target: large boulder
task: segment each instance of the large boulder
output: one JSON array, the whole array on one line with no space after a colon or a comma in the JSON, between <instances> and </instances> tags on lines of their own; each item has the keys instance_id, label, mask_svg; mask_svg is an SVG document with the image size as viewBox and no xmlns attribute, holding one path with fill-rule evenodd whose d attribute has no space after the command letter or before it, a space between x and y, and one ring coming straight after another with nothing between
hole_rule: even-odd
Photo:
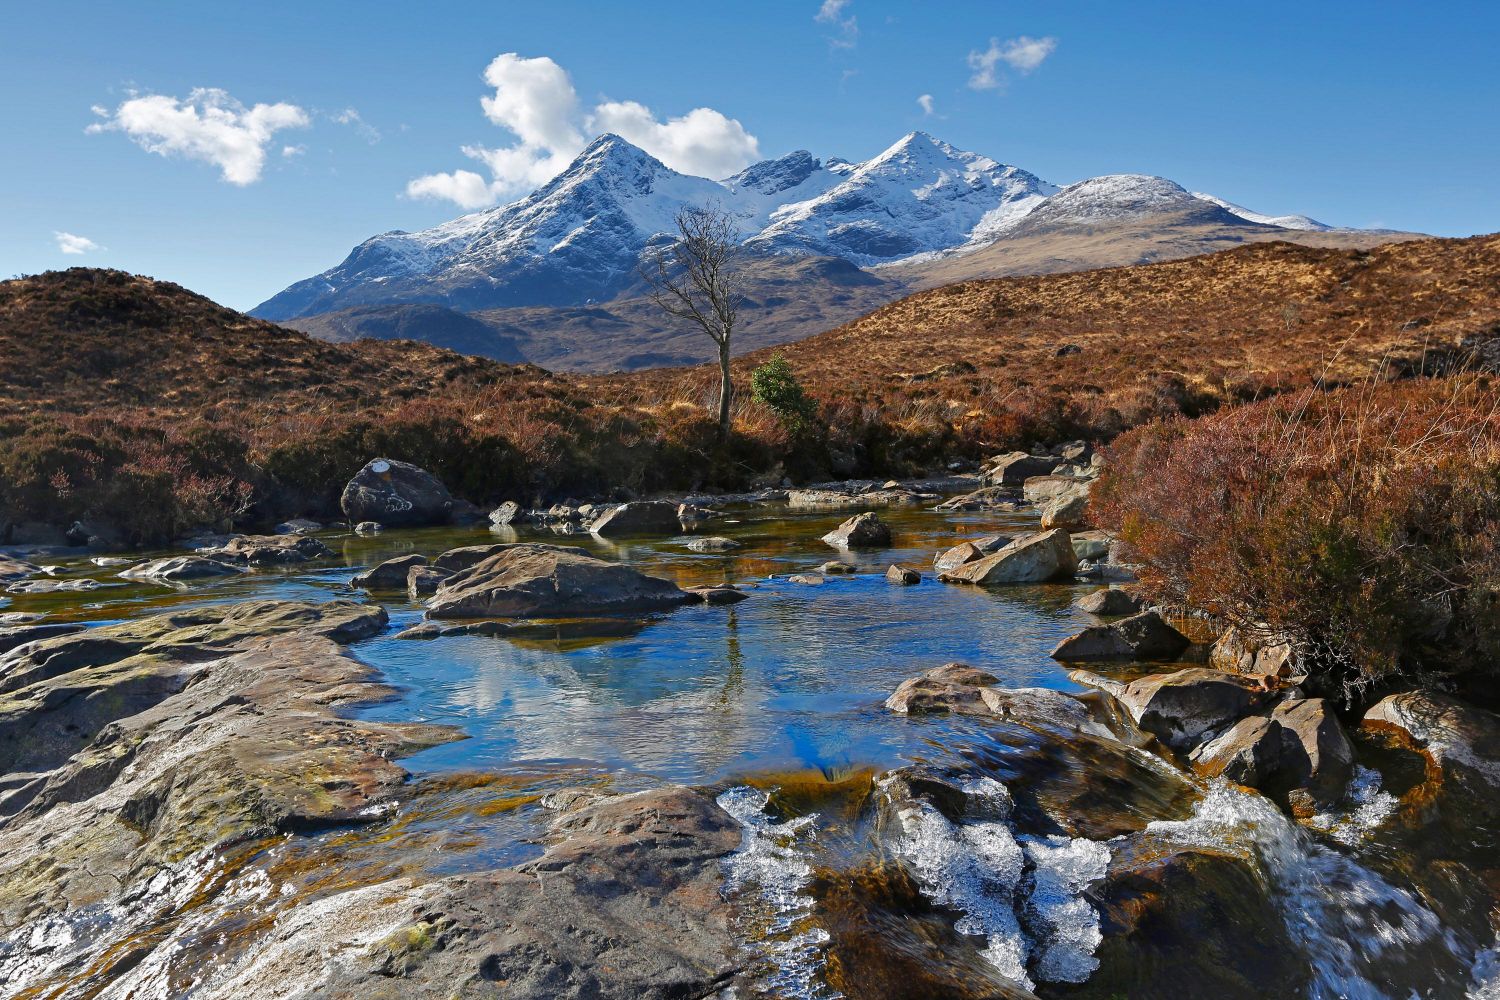
<instances>
[{"instance_id":1,"label":"large boulder","mask_svg":"<svg viewBox=\"0 0 1500 1000\"><path fill-rule=\"evenodd\" d=\"M179 556L153 560L131 567L117 574L123 578L172 582L237 575L244 572L243 568L218 559L211 559L199 556Z\"/></svg>"},{"instance_id":2,"label":"large boulder","mask_svg":"<svg viewBox=\"0 0 1500 1000\"><path fill-rule=\"evenodd\" d=\"M1256 632L1230 627L1214 644L1210 652L1209 664L1218 669L1250 676L1272 675L1279 677L1288 677L1301 672L1300 657L1294 644L1284 637L1276 635L1267 630Z\"/></svg>"},{"instance_id":3,"label":"large boulder","mask_svg":"<svg viewBox=\"0 0 1500 1000\"><path fill-rule=\"evenodd\" d=\"M1277 779L1289 789L1305 789L1319 802L1333 802L1342 794L1353 770L1354 748L1328 701L1322 698L1289 698L1276 705L1271 718L1283 728L1283 768Z\"/></svg>"},{"instance_id":4,"label":"large boulder","mask_svg":"<svg viewBox=\"0 0 1500 1000\"><path fill-rule=\"evenodd\" d=\"M554 618L646 613L667 610L693 599L671 581L648 576L628 566L595 558L581 549L537 544L515 544L444 581L427 605L430 618L540 617Z\"/></svg>"},{"instance_id":5,"label":"large boulder","mask_svg":"<svg viewBox=\"0 0 1500 1000\"><path fill-rule=\"evenodd\" d=\"M891 544L891 533L889 527L874 512L865 512L847 519L837 528L821 537L828 545L838 548L875 548L886 547Z\"/></svg>"},{"instance_id":6,"label":"large boulder","mask_svg":"<svg viewBox=\"0 0 1500 1000\"><path fill-rule=\"evenodd\" d=\"M1089 505L1089 496L1087 492L1081 492L1061 495L1046 501L1039 507L1042 529L1059 528L1071 530L1081 528L1086 518Z\"/></svg>"},{"instance_id":7,"label":"large boulder","mask_svg":"<svg viewBox=\"0 0 1500 1000\"><path fill-rule=\"evenodd\" d=\"M1477 821L1492 830L1500 826L1500 716L1446 695L1416 691L1388 695L1370 709L1363 718L1362 728L1394 736L1399 742L1422 754L1427 762L1426 797L1473 829Z\"/></svg>"},{"instance_id":8,"label":"large boulder","mask_svg":"<svg viewBox=\"0 0 1500 1000\"><path fill-rule=\"evenodd\" d=\"M374 521L386 526L422 526L446 523L454 505L453 498L443 483L429 472L409 463L377 457L368 463L347 483L341 498L341 507L349 522Z\"/></svg>"},{"instance_id":9,"label":"large boulder","mask_svg":"<svg viewBox=\"0 0 1500 1000\"><path fill-rule=\"evenodd\" d=\"M1086 495L1092 480L1081 477L1066 475L1043 475L1028 478L1023 485L1023 498L1032 503L1040 505L1055 498L1080 494Z\"/></svg>"},{"instance_id":10,"label":"large boulder","mask_svg":"<svg viewBox=\"0 0 1500 1000\"><path fill-rule=\"evenodd\" d=\"M1117 691L1116 696L1140 728L1152 733L1174 749L1189 750L1200 744L1208 733L1220 730L1259 709L1269 701L1271 693L1245 678L1202 667L1193 667L1170 673L1154 674L1129 682Z\"/></svg>"},{"instance_id":11,"label":"large boulder","mask_svg":"<svg viewBox=\"0 0 1500 1000\"><path fill-rule=\"evenodd\" d=\"M1062 641L1051 653L1052 658L1062 661L1142 660L1174 660L1190 645L1190 640L1167 622L1156 611L1144 611L1107 625L1093 626Z\"/></svg>"},{"instance_id":12,"label":"large boulder","mask_svg":"<svg viewBox=\"0 0 1500 1000\"><path fill-rule=\"evenodd\" d=\"M1072 531L1070 538L1077 558L1081 561L1101 561L1109 559L1112 545L1116 539L1109 531L1093 529L1084 531Z\"/></svg>"},{"instance_id":13,"label":"large boulder","mask_svg":"<svg viewBox=\"0 0 1500 1000\"><path fill-rule=\"evenodd\" d=\"M995 553L961 565L940 575L939 579L950 582L984 585L1043 582L1072 576L1077 565L1067 531L1055 529L1016 539Z\"/></svg>"},{"instance_id":14,"label":"large boulder","mask_svg":"<svg viewBox=\"0 0 1500 1000\"><path fill-rule=\"evenodd\" d=\"M903 682L884 703L887 710L900 714L958 713L965 714L988 714L981 690L998 683L998 678L986 672L955 661L933 669Z\"/></svg>"},{"instance_id":15,"label":"large boulder","mask_svg":"<svg viewBox=\"0 0 1500 1000\"><path fill-rule=\"evenodd\" d=\"M590 525L590 532L603 537L634 535L675 535L681 533L682 527L678 514L678 505L667 501L635 501L617 505L607 510Z\"/></svg>"},{"instance_id":16,"label":"large boulder","mask_svg":"<svg viewBox=\"0 0 1500 1000\"><path fill-rule=\"evenodd\" d=\"M970 562L976 561L1003 548L1014 540L1013 536L1005 535L988 535L964 541L937 554L934 559L934 568L940 572L953 569Z\"/></svg>"},{"instance_id":17,"label":"large boulder","mask_svg":"<svg viewBox=\"0 0 1500 1000\"><path fill-rule=\"evenodd\" d=\"M410 570L414 567L424 566L428 563L426 557L415 553L387 559L350 579L353 586L376 590L401 590L406 588Z\"/></svg>"},{"instance_id":18,"label":"large boulder","mask_svg":"<svg viewBox=\"0 0 1500 1000\"><path fill-rule=\"evenodd\" d=\"M436 569L450 573L454 573L471 567L510 547L513 543L500 542L458 547L446 550L431 561L431 565Z\"/></svg>"}]
</instances>

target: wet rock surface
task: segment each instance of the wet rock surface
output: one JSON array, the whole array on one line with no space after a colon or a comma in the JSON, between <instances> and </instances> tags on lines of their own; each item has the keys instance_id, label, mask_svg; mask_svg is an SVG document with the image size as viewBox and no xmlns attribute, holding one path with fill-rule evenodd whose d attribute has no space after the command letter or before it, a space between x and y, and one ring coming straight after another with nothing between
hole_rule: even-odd
<instances>
[{"instance_id":1,"label":"wet rock surface","mask_svg":"<svg viewBox=\"0 0 1500 1000\"><path fill-rule=\"evenodd\" d=\"M890 529L874 512L866 512L854 516L842 523L839 527L823 536L823 541L833 547L846 549L877 548L890 546L892 537Z\"/></svg>"},{"instance_id":2,"label":"wet rock surface","mask_svg":"<svg viewBox=\"0 0 1500 1000\"><path fill-rule=\"evenodd\" d=\"M1144 611L1107 625L1093 626L1063 641L1052 652L1052 658L1063 661L1140 660L1172 660L1182 654L1190 644L1190 640L1153 611ZM1107 607L1110 599L1106 597L1098 603ZM1117 592L1104 590L1105 595Z\"/></svg>"},{"instance_id":3,"label":"wet rock surface","mask_svg":"<svg viewBox=\"0 0 1500 1000\"><path fill-rule=\"evenodd\" d=\"M270 566L302 563L310 560L331 557L333 553L324 542L312 537L293 535L266 535L262 536L238 536L219 546L204 549L199 553L208 559L249 566Z\"/></svg>"},{"instance_id":4,"label":"wet rock surface","mask_svg":"<svg viewBox=\"0 0 1500 1000\"><path fill-rule=\"evenodd\" d=\"M665 501L640 501L621 504L608 509L589 526L592 532L603 537L630 535L677 535L682 529L677 504Z\"/></svg>"},{"instance_id":5,"label":"wet rock surface","mask_svg":"<svg viewBox=\"0 0 1500 1000\"><path fill-rule=\"evenodd\" d=\"M1071 576L1076 568L1076 560L1066 531L1054 529L1016 539L994 553L963 564L940 575L943 582L966 583L985 586L1003 584L1043 582Z\"/></svg>"},{"instance_id":6,"label":"wet rock surface","mask_svg":"<svg viewBox=\"0 0 1500 1000\"><path fill-rule=\"evenodd\" d=\"M225 561L195 556L183 556L149 561L122 571L118 574L123 578L157 580L172 582L237 575L242 569Z\"/></svg>"},{"instance_id":7,"label":"wet rock surface","mask_svg":"<svg viewBox=\"0 0 1500 1000\"><path fill-rule=\"evenodd\" d=\"M419 554L410 554L386 560L354 576L351 580L351 585L368 589L395 590L405 589L411 569L428 565L426 557Z\"/></svg>"}]
</instances>

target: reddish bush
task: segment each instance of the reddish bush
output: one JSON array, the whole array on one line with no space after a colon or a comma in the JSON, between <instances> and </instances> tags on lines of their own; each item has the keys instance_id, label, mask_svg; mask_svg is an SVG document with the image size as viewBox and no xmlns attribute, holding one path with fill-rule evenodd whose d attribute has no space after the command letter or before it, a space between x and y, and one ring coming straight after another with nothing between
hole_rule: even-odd
<instances>
[{"instance_id":1,"label":"reddish bush","mask_svg":"<svg viewBox=\"0 0 1500 1000\"><path fill-rule=\"evenodd\" d=\"M1175 419L1127 432L1111 447L1109 473L1096 492L1095 517L1120 533L1143 562L1142 580L1153 598L1206 610L1239 627L1283 632L1307 650L1315 687L1350 698L1397 675L1443 675L1468 681L1495 676L1500 630L1494 602L1500 591L1500 398L1485 380L1460 378L1373 384L1325 393L1307 391L1224 411L1195 421Z\"/></svg>"}]
</instances>

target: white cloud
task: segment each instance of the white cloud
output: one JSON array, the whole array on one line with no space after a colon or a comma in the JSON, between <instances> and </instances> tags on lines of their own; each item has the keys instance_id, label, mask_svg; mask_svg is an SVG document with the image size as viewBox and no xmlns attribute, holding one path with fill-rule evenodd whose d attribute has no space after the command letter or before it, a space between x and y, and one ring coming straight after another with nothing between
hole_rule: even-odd
<instances>
[{"instance_id":1,"label":"white cloud","mask_svg":"<svg viewBox=\"0 0 1500 1000\"><path fill-rule=\"evenodd\" d=\"M817 23L832 25L838 29L838 35L829 38L830 45L836 48L853 48L857 41L859 29L856 15L851 14L847 17L842 16L852 0L824 0L814 18Z\"/></svg>"},{"instance_id":2,"label":"white cloud","mask_svg":"<svg viewBox=\"0 0 1500 1000\"><path fill-rule=\"evenodd\" d=\"M144 150L164 156L178 155L207 162L219 168L225 181L242 186L255 182L261 175L270 143L277 131L309 126L310 116L301 108L290 103L258 104L248 108L219 88L196 88L184 100L164 95L132 96L112 112L96 106L93 111L105 120L87 127L89 132L122 131Z\"/></svg>"},{"instance_id":3,"label":"white cloud","mask_svg":"<svg viewBox=\"0 0 1500 1000\"><path fill-rule=\"evenodd\" d=\"M378 143L382 137L380 131L363 120L360 114L356 109L350 107L332 116L334 122L351 127L371 145Z\"/></svg>"},{"instance_id":4,"label":"white cloud","mask_svg":"<svg viewBox=\"0 0 1500 1000\"><path fill-rule=\"evenodd\" d=\"M284 145L281 151L282 158L290 158L306 154L307 146L298 144L300 145Z\"/></svg>"},{"instance_id":5,"label":"white cloud","mask_svg":"<svg viewBox=\"0 0 1500 1000\"><path fill-rule=\"evenodd\" d=\"M1049 36L1038 39L1027 36L1022 36L1002 42L995 38L991 39L987 51L970 51L967 62L973 72L968 82L969 87L976 90L988 90L1001 88L1004 82L998 71L998 65L1001 61L1023 75L1034 71L1057 47L1057 39Z\"/></svg>"},{"instance_id":6,"label":"white cloud","mask_svg":"<svg viewBox=\"0 0 1500 1000\"><path fill-rule=\"evenodd\" d=\"M741 123L709 108L696 108L684 115L665 122L658 121L649 109L638 102L602 102L588 119L594 131L615 133L650 153L675 170L692 175L720 178L733 174L759 157L758 141L744 129Z\"/></svg>"},{"instance_id":7,"label":"white cloud","mask_svg":"<svg viewBox=\"0 0 1500 1000\"><path fill-rule=\"evenodd\" d=\"M495 192L490 182L477 173L461 169L452 172L428 175L414 179L407 184L406 192L409 197L441 199L451 201L465 209L475 209L491 203L495 200Z\"/></svg>"},{"instance_id":8,"label":"white cloud","mask_svg":"<svg viewBox=\"0 0 1500 1000\"><path fill-rule=\"evenodd\" d=\"M916 100L922 109L925 115L930 116L934 114L934 97L930 94L922 94Z\"/></svg>"},{"instance_id":9,"label":"white cloud","mask_svg":"<svg viewBox=\"0 0 1500 1000\"><path fill-rule=\"evenodd\" d=\"M484 79L496 92L480 99L486 118L512 133L518 141L508 147L463 146L463 154L484 164L492 177L487 181L474 171L460 170L417 177L407 185L407 196L448 199L463 208L472 209L533 189L562 171L586 145L586 136L612 131L681 172L718 178L731 174L759 158L758 141L737 121L709 108L697 108L678 118L661 121L645 106L635 101L604 101L585 113L568 73L550 57L525 58L513 52L497 56L485 70Z\"/></svg>"},{"instance_id":10,"label":"white cloud","mask_svg":"<svg viewBox=\"0 0 1500 1000\"><path fill-rule=\"evenodd\" d=\"M62 231L54 231L54 236L58 250L63 254L74 255L81 255L93 251L97 251L105 249L92 240L86 237Z\"/></svg>"}]
</instances>

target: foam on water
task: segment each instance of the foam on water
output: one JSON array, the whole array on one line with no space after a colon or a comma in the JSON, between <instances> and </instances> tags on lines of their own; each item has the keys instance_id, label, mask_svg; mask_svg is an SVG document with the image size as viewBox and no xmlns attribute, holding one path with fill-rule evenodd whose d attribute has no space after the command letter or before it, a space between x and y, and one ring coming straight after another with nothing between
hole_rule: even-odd
<instances>
[{"instance_id":1,"label":"foam on water","mask_svg":"<svg viewBox=\"0 0 1500 1000\"><path fill-rule=\"evenodd\" d=\"M1397 798L1381 789L1381 774L1374 769L1356 764L1344 797L1346 806L1343 810L1317 814L1306 821L1308 825L1325 833L1344 844L1355 845L1386 822L1395 812L1399 804Z\"/></svg>"},{"instance_id":2,"label":"foam on water","mask_svg":"<svg viewBox=\"0 0 1500 1000\"><path fill-rule=\"evenodd\" d=\"M1171 842L1236 852L1250 860L1269 881L1291 937L1303 948L1313 968L1312 998L1359 1000L1386 998L1375 963L1389 953L1438 944L1454 948L1436 915L1413 894L1392 884L1345 855L1316 841L1265 798L1219 781L1211 783L1191 818L1149 823L1148 832Z\"/></svg>"},{"instance_id":3,"label":"foam on water","mask_svg":"<svg viewBox=\"0 0 1500 1000\"><path fill-rule=\"evenodd\" d=\"M805 891L812 872L803 839L815 833L814 816L804 816L777 823L763 812L770 796L766 791L740 786L721 793L716 802L743 827L742 846L725 860L726 893L739 897L743 907L763 928L756 943L761 946L758 958L766 970L759 985L772 995L810 1000L836 1000L841 995L819 982L828 934L820 928L808 925L815 901Z\"/></svg>"},{"instance_id":4,"label":"foam on water","mask_svg":"<svg viewBox=\"0 0 1500 1000\"><path fill-rule=\"evenodd\" d=\"M984 803L983 818L954 823L925 801L901 810L902 832L895 845L896 852L935 901L963 913L955 929L987 939L983 955L1005 976L1027 989L1035 988L1035 981L1083 982L1099 965L1092 955L1101 940L1098 913L1083 893L1106 873L1110 855L1107 846L1081 838L1016 836L1006 819L1010 798L1004 786L987 777L964 787ZM1006 808L997 816L993 808L1002 799Z\"/></svg>"}]
</instances>

